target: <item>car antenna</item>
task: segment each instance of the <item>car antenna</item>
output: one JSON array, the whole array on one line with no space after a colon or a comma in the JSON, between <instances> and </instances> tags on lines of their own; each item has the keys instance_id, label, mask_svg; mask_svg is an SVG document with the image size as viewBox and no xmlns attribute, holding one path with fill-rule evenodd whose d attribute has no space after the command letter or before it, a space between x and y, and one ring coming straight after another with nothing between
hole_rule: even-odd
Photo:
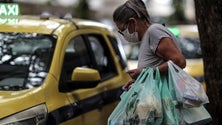
<instances>
[{"instance_id":1,"label":"car antenna","mask_svg":"<svg viewBox=\"0 0 222 125\"><path fill-rule=\"evenodd\" d=\"M50 18L51 14L48 12L44 11L44 13L43 11L40 17L40 19L43 19L48 20Z\"/></svg>"},{"instance_id":2,"label":"car antenna","mask_svg":"<svg viewBox=\"0 0 222 125\"><path fill-rule=\"evenodd\" d=\"M68 13L64 15L66 16L63 17L63 19L66 19L73 23L73 25L75 25L78 30L79 28L76 24L72 19L73 19L72 14Z\"/></svg>"}]
</instances>

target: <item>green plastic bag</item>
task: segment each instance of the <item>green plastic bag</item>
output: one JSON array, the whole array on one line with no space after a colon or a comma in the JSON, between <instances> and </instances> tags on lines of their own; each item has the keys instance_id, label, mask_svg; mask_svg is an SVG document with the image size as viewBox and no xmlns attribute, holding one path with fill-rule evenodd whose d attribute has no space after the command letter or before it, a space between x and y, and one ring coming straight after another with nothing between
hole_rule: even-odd
<instances>
[{"instance_id":1,"label":"green plastic bag","mask_svg":"<svg viewBox=\"0 0 222 125\"><path fill-rule=\"evenodd\" d=\"M128 91L123 93L121 96L121 100L110 116L108 120L108 125L161 125L162 121L162 108L160 94L158 83L156 79L154 78L153 74L153 70L154 69L151 68L147 69L143 69L136 81L134 83Z\"/></svg>"},{"instance_id":2,"label":"green plastic bag","mask_svg":"<svg viewBox=\"0 0 222 125\"><path fill-rule=\"evenodd\" d=\"M176 100L173 99L169 90L168 82L167 79L167 75L160 75L160 73L158 69L156 69L156 75L157 79L160 79L159 84L163 85L162 86L161 91L161 96L163 112L163 120L162 124L165 125L179 125L178 113L176 108L175 105Z\"/></svg>"},{"instance_id":3,"label":"green plastic bag","mask_svg":"<svg viewBox=\"0 0 222 125\"><path fill-rule=\"evenodd\" d=\"M106 124L111 125L116 125L120 124L124 125L123 123L126 118L125 118L126 116L125 111L126 107L126 103L130 97L130 96L135 95L137 94L133 94L136 92L134 91L138 91L137 89L141 88L139 87L141 83L145 81L147 74L148 76L148 72L145 71L145 69L143 69L136 80L132 86L131 84L131 89L128 91L123 92L120 97L121 99L121 100L117 106L116 107L111 114L108 119L108 123ZM122 119L122 120L120 119L121 117Z\"/></svg>"}]
</instances>

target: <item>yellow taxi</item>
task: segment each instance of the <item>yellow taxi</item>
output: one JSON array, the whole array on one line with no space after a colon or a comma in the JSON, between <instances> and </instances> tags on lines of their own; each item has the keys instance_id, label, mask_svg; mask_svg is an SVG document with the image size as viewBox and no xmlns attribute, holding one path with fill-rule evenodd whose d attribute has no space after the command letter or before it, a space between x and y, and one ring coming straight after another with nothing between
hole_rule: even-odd
<instances>
[{"instance_id":1,"label":"yellow taxi","mask_svg":"<svg viewBox=\"0 0 222 125\"><path fill-rule=\"evenodd\" d=\"M40 125L44 124L51 125L105 125L109 116L119 101L119 97L122 91L121 88L123 84L127 82L130 78L126 72L126 57L120 43L111 29L104 25L97 22L86 20L70 18L62 19L54 17L40 16L21 16L4 17L3 15L0 19L0 125Z\"/></svg>"},{"instance_id":2,"label":"yellow taxi","mask_svg":"<svg viewBox=\"0 0 222 125\"><path fill-rule=\"evenodd\" d=\"M176 26L172 26L168 27L169 30L173 32L173 33L178 39L181 49L182 52L186 59L186 66L184 70L190 75L192 76L200 82L203 86L206 91L206 87L204 79L204 70L202 56L200 45L199 34L198 30L197 25L174 25ZM137 67L137 63L140 45L139 43L137 44L131 44L129 48L130 48L130 53L129 51L127 55L128 63L127 61L129 69L133 69Z\"/></svg>"}]
</instances>

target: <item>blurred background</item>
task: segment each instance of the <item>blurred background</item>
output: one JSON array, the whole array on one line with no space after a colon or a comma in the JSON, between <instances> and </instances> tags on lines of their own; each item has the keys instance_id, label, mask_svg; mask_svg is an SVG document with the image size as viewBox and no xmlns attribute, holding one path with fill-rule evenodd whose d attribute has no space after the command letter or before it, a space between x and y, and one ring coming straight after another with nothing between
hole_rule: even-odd
<instances>
[{"instance_id":1,"label":"blurred background","mask_svg":"<svg viewBox=\"0 0 222 125\"><path fill-rule=\"evenodd\" d=\"M47 13L53 15L61 17L67 14L74 16L72 17L77 17L99 21L112 25L112 14L115 8L119 5L125 2L127 0L71 0L0 0L0 2L10 2L19 3L20 5L20 13L22 14L35 15L39 15L43 13ZM190 24L195 23L194 1L192 0L143 0L146 4L150 15L153 22L155 22L164 23L169 25L176 24Z\"/></svg>"},{"instance_id":2,"label":"blurred background","mask_svg":"<svg viewBox=\"0 0 222 125\"><path fill-rule=\"evenodd\" d=\"M119 37L118 37L122 43L125 52L128 60L128 68L132 69L137 67L137 63L139 50L139 44L133 45L125 40L122 36L118 34L113 21L112 18L113 11L120 5L124 3L127 0L0 0L0 2L9 3L18 3L20 7L20 15L39 15L43 14L60 17L69 16L76 18L80 18L93 20L101 22L110 26L116 33ZM203 82L203 65L201 55L199 37L195 19L195 9L193 0L143 0L145 3L150 16L153 23L158 23L165 24L169 28L173 29L173 33L177 36L181 44L181 48L183 53L186 57L187 61L187 66L186 71L193 76L199 79L200 82ZM197 67L198 66L200 70L193 70L193 67ZM193 55L192 57L189 55Z\"/></svg>"},{"instance_id":3,"label":"blurred background","mask_svg":"<svg viewBox=\"0 0 222 125\"><path fill-rule=\"evenodd\" d=\"M51 15L59 17L69 16L93 20L101 22L110 26L115 30L114 26L115 26L112 20L112 14L115 8L122 4L127 0L70 0L0 0L1 2L16 3L20 4L20 14L33 15L39 15L44 14ZM151 22L164 24L167 26L177 25L181 25L196 24L195 17L194 4L194 0L143 0L146 5L151 18ZM120 37L123 44L128 44L124 39ZM127 52L127 47L126 50Z\"/></svg>"},{"instance_id":4,"label":"blurred background","mask_svg":"<svg viewBox=\"0 0 222 125\"><path fill-rule=\"evenodd\" d=\"M123 4L126 0L0 0L1 2L10 3L18 3L20 6L20 15L39 15L43 14L55 16L59 17L70 16L78 18L82 18L87 19L98 21L108 25L112 27L114 31L117 31L113 22L112 17L113 12L119 5ZM185 31L186 32L190 33L184 37L187 39L181 39L182 43L188 43L185 41L189 41L194 45L188 44L184 47L188 50L185 54L187 55L187 53L194 50L198 50L200 47L198 42L198 47L195 47L197 43L192 41L199 41L197 28L195 18L194 0L143 0L145 3L150 16L153 23L159 23L164 24L168 27L175 27L179 30L181 38ZM129 68L136 68L137 64L139 45L132 45L126 41L122 36L117 33L123 45L129 64ZM195 36L190 37L195 33Z\"/></svg>"}]
</instances>

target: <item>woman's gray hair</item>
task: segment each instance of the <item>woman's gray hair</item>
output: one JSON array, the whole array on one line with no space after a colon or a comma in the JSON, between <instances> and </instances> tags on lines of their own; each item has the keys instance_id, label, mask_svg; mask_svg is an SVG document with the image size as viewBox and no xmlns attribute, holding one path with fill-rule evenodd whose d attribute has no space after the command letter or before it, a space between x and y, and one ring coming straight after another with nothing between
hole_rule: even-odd
<instances>
[{"instance_id":1,"label":"woman's gray hair","mask_svg":"<svg viewBox=\"0 0 222 125\"><path fill-rule=\"evenodd\" d=\"M129 18L133 17L137 19L144 20L148 22L150 22L150 18L146 8L145 3L141 0L129 0L124 3L124 4L120 6L115 10L113 14L113 18L114 22L118 22L120 23L127 24L129 19Z\"/></svg>"}]
</instances>

